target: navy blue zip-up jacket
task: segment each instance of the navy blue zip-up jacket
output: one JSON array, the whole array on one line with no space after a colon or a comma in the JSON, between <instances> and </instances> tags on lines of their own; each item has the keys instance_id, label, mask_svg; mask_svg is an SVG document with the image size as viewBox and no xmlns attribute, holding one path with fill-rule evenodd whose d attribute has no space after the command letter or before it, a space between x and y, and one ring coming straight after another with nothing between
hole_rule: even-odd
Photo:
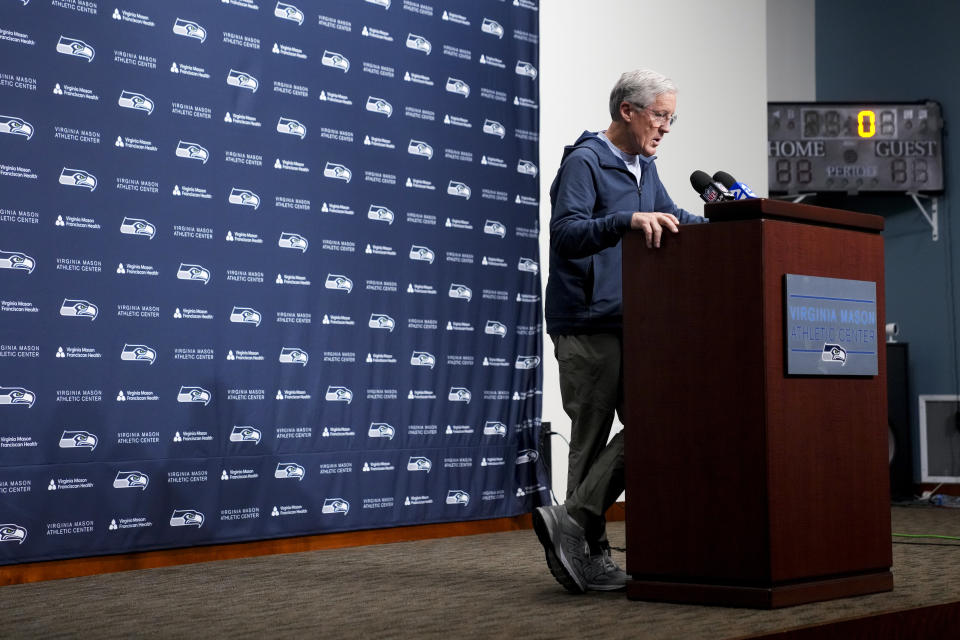
<instances>
[{"instance_id":1,"label":"navy blue zip-up jacket","mask_svg":"<svg viewBox=\"0 0 960 640\"><path fill-rule=\"evenodd\" d=\"M596 133L584 131L574 144L565 148L562 163L550 191L552 210L550 225L550 262L545 304L547 332L552 335L567 335L622 330L621 251L620 238L629 230L632 214L637 211L670 213L677 217L681 224L699 223L706 220L677 207L659 179L653 157L641 156L641 179L639 187L634 176Z\"/></svg>"}]
</instances>

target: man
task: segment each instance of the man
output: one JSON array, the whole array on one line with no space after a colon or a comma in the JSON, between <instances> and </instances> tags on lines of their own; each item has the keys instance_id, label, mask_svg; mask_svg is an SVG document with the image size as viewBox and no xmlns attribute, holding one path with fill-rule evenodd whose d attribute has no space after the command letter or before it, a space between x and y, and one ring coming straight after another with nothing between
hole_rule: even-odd
<instances>
[{"instance_id":1,"label":"man","mask_svg":"<svg viewBox=\"0 0 960 640\"><path fill-rule=\"evenodd\" d=\"M565 148L562 164L551 187L550 265L546 296L546 321L559 363L561 395L564 408L572 422L566 503L538 508L532 516L552 574L568 591L617 590L624 587L628 576L611 560L603 516L624 489L622 432L607 443L615 411L622 417L622 344L621 237L630 230L643 232L648 248L659 248L664 231L678 233L678 225L705 221L675 205L658 178L654 155L676 118L676 87L672 81L655 71L645 69L624 73L610 93L611 125L599 133L584 132L574 144Z\"/></svg>"}]
</instances>

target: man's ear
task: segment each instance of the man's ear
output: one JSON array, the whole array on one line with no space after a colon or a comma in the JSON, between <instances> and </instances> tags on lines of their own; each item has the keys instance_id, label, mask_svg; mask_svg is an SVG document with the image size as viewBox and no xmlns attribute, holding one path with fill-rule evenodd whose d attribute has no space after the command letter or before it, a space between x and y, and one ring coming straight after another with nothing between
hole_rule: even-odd
<instances>
[{"instance_id":1,"label":"man's ear","mask_svg":"<svg viewBox=\"0 0 960 640\"><path fill-rule=\"evenodd\" d=\"M635 111L633 107L630 103L626 101L621 101L619 108L619 112L622 120L629 123L631 119L634 115Z\"/></svg>"}]
</instances>

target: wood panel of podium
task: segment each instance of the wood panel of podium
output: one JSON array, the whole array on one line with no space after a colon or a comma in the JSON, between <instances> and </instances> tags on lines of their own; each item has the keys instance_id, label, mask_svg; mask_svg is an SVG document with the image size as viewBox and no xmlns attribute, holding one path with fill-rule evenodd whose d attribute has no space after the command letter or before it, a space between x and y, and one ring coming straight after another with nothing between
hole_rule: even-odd
<instances>
[{"instance_id":1,"label":"wood panel of podium","mask_svg":"<svg viewBox=\"0 0 960 640\"><path fill-rule=\"evenodd\" d=\"M706 206L710 224L687 226L666 238L658 250L646 249L642 234L630 233L623 239L624 359L627 513L626 517L628 597L632 599L768 608L892 590L885 351L877 347L877 375L796 375L787 373L785 274L876 282L876 342L882 347L884 327L883 219L877 216L758 198Z\"/></svg>"}]
</instances>

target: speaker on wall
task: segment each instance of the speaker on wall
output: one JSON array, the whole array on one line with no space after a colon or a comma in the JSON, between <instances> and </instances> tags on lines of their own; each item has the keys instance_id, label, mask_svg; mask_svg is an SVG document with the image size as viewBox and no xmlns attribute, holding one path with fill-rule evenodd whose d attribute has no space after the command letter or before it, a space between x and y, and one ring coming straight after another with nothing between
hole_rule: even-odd
<instances>
[{"instance_id":1,"label":"speaker on wall","mask_svg":"<svg viewBox=\"0 0 960 640\"><path fill-rule=\"evenodd\" d=\"M887 365L888 407L890 454L890 482L891 498L895 500L911 499L914 493L912 431L910 423L908 380L908 345L904 343L886 343Z\"/></svg>"}]
</instances>

